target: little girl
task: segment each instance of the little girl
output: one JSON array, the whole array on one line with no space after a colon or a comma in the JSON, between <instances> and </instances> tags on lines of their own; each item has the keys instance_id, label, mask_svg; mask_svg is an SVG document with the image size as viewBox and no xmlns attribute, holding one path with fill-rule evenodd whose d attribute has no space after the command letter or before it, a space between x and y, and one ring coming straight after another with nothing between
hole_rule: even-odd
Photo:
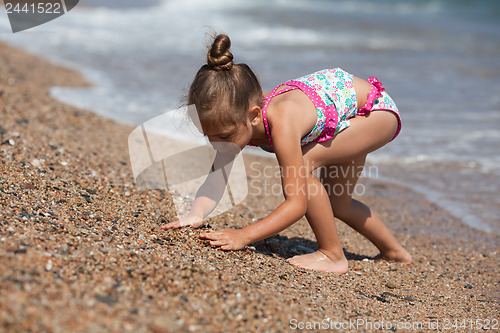
<instances>
[{"instance_id":1,"label":"little girl","mask_svg":"<svg viewBox=\"0 0 500 333\"><path fill-rule=\"evenodd\" d=\"M334 216L341 220L370 240L380 251L378 258L411 264L411 255L404 249L370 208L351 197L367 154L385 145L398 135L401 125L397 107L376 78L372 77L367 81L354 76L338 68L322 70L279 85L270 92L263 93L257 77L246 64L233 64L233 56L229 50L231 43L229 37L221 34L216 36L207 56L207 63L198 72L189 90L188 103L196 106L204 134L213 142L225 142L235 144L242 149L247 145L259 146L264 149L275 153L281 169L283 192L286 200L266 217L241 229L229 229L202 233L199 237L211 240L210 244L225 250L239 250L250 244L278 233L290 226L305 215L317 239L318 251L288 259L291 264L313 270L346 273L349 267L338 237ZM199 227L218 203L199 190L189 215L179 220L166 224L163 229L178 228L184 226ZM321 181L313 175L312 171L320 167L325 168ZM341 172L328 172L328 168L335 168Z\"/></svg>"}]
</instances>

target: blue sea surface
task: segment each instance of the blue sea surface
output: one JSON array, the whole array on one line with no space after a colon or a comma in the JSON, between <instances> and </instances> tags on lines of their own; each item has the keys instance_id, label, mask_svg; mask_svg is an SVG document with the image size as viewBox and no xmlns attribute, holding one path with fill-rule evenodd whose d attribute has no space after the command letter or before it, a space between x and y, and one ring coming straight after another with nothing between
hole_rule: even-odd
<instances>
[{"instance_id":1,"label":"blue sea surface","mask_svg":"<svg viewBox=\"0 0 500 333\"><path fill-rule=\"evenodd\" d=\"M57 87L51 88L51 93L60 100L95 112L130 125L137 125L178 106L197 70L205 61L207 34L214 31L228 33L232 39L235 61L248 63L257 73L264 89L269 90L281 82L324 68L340 67L359 77L377 76L397 103L403 119L403 130L395 141L369 156L368 163L379 167L378 178L406 185L423 193L432 201L448 210L468 225L489 232L500 233L500 147L500 1L430 0L338 0L252 1L152 0L148 1L82 0L78 6L66 15L41 26L15 34L11 32L6 13L0 8L0 40L83 73L96 86L88 89Z\"/></svg>"}]
</instances>

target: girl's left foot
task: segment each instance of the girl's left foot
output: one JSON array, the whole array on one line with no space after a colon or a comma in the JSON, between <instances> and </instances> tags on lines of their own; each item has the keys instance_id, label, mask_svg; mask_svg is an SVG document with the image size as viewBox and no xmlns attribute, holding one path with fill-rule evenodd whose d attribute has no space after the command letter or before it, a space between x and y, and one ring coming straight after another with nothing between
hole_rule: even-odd
<instances>
[{"instance_id":1,"label":"girl's left foot","mask_svg":"<svg viewBox=\"0 0 500 333\"><path fill-rule=\"evenodd\" d=\"M338 273L343 274L347 273L348 269L348 263L346 258L342 256L339 260L332 260L325 254L321 251L317 251L309 254L295 256L286 260L290 263L290 264L307 269L318 271L322 271Z\"/></svg>"},{"instance_id":2,"label":"girl's left foot","mask_svg":"<svg viewBox=\"0 0 500 333\"><path fill-rule=\"evenodd\" d=\"M412 258L410 254L405 250L402 247L401 250L396 252L397 251L392 251L382 254L382 253L374 257L373 260L384 260L396 262L400 262L406 264L411 264L412 262Z\"/></svg>"}]
</instances>

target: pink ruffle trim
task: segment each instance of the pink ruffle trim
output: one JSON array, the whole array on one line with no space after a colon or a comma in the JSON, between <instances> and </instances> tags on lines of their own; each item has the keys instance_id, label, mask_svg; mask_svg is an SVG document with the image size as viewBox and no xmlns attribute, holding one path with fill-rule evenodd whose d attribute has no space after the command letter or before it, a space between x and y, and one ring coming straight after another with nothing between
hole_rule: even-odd
<instances>
[{"instance_id":1,"label":"pink ruffle trim","mask_svg":"<svg viewBox=\"0 0 500 333\"><path fill-rule=\"evenodd\" d=\"M357 115L365 115L369 113L373 106L374 101L381 96L383 91L386 89L382 87L382 83L375 77L369 77L368 82L372 84L372 87L368 95L367 100L364 106L358 110Z\"/></svg>"}]
</instances>

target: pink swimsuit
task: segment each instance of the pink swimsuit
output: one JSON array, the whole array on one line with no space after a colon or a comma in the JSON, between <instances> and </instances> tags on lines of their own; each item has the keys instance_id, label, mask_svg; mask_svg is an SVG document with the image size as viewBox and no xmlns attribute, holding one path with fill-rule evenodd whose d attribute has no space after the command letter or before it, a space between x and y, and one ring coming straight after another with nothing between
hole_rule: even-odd
<instances>
[{"instance_id":1,"label":"pink swimsuit","mask_svg":"<svg viewBox=\"0 0 500 333\"><path fill-rule=\"evenodd\" d=\"M386 110L394 112L398 119L398 129L393 139L399 134L401 127L401 122L398 109L394 102L385 91L378 79L374 77L370 77L368 81L372 84L372 88L367 98L366 104L358 110L357 105L357 100L353 85L353 76L339 68L334 69L325 69L281 84L274 88L270 95L264 98L265 103L262 110L264 126L272 147L270 131L266 113L268 105L273 97L292 90L299 89L307 95L316 107L317 113L317 122L311 131L301 139L301 145L303 146L311 142L323 142L329 140L344 129L350 126L349 118L359 115L365 115L374 110ZM278 91L277 89L284 85L291 86ZM272 152L268 147L261 146L262 149Z\"/></svg>"}]
</instances>

